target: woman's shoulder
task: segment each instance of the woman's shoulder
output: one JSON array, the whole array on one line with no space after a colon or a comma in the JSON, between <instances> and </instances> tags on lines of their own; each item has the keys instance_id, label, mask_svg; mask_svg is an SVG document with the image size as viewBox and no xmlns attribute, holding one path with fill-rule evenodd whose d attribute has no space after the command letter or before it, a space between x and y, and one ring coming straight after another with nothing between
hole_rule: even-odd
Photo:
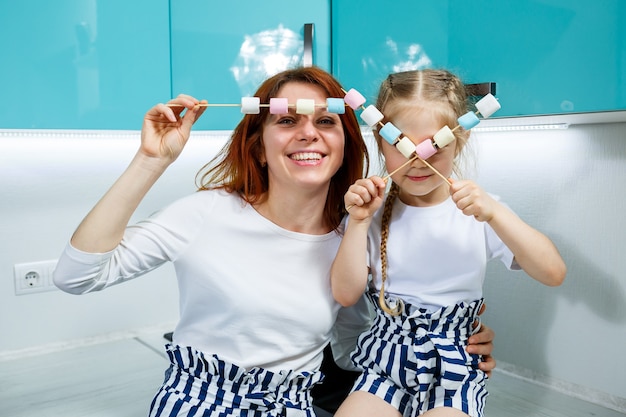
<instances>
[{"instance_id":1,"label":"woman's shoulder","mask_svg":"<svg viewBox=\"0 0 626 417\"><path fill-rule=\"evenodd\" d=\"M211 216L216 210L221 212L230 210L234 207L242 207L243 201L237 193L232 193L219 189L210 189L206 190L200 190L182 197L174 201L155 213L152 217L156 216L161 217L172 217L176 218L183 217L202 217Z\"/></svg>"}]
</instances>

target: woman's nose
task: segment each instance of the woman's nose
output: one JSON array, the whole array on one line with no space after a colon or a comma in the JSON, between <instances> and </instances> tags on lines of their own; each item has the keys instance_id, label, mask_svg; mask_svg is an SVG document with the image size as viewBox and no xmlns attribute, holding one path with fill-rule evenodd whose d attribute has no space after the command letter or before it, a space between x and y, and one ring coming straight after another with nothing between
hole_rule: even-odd
<instances>
[{"instance_id":1,"label":"woman's nose","mask_svg":"<svg viewBox=\"0 0 626 417\"><path fill-rule=\"evenodd\" d=\"M319 133L316 127L313 119L307 118L303 118L301 121L302 124L300 132L300 140L313 141L317 141L319 138Z\"/></svg>"}]
</instances>

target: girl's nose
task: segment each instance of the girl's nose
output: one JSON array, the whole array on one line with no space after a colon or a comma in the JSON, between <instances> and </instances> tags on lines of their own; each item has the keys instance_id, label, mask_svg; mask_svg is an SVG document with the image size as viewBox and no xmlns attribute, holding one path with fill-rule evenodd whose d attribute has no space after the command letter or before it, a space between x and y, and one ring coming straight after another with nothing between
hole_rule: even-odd
<instances>
[{"instance_id":1,"label":"girl's nose","mask_svg":"<svg viewBox=\"0 0 626 417\"><path fill-rule=\"evenodd\" d=\"M422 160L421 159L416 157L411 163L411 167L412 166L416 168L422 168L427 166L422 162Z\"/></svg>"}]
</instances>

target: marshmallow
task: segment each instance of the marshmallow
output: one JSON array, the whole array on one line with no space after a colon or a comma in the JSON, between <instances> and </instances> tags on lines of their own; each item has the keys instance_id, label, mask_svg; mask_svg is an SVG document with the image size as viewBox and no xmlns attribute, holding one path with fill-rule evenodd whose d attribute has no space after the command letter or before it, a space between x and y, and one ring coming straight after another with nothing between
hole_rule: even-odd
<instances>
[{"instance_id":1,"label":"marshmallow","mask_svg":"<svg viewBox=\"0 0 626 417\"><path fill-rule=\"evenodd\" d=\"M270 113L273 114L284 114L288 113L288 99L286 98L270 98L269 109L270 107Z\"/></svg>"},{"instance_id":2,"label":"marshmallow","mask_svg":"<svg viewBox=\"0 0 626 417\"><path fill-rule=\"evenodd\" d=\"M420 158L425 160L429 158L437 152L437 148L434 145L432 139L426 139L418 144L415 148L415 152Z\"/></svg>"},{"instance_id":3,"label":"marshmallow","mask_svg":"<svg viewBox=\"0 0 626 417\"><path fill-rule=\"evenodd\" d=\"M415 152L416 148L415 144L407 137L403 136L396 145L396 147L407 159L411 158L413 153Z\"/></svg>"},{"instance_id":4,"label":"marshmallow","mask_svg":"<svg viewBox=\"0 0 626 417\"><path fill-rule=\"evenodd\" d=\"M360 116L362 120L366 122L369 127L372 127L381 121L385 117L374 105L370 105L365 109L364 109Z\"/></svg>"},{"instance_id":5,"label":"marshmallow","mask_svg":"<svg viewBox=\"0 0 626 417\"><path fill-rule=\"evenodd\" d=\"M307 115L314 114L315 112L315 103L314 99L298 99L296 102L296 113L299 114L303 114Z\"/></svg>"},{"instance_id":6,"label":"marshmallow","mask_svg":"<svg viewBox=\"0 0 626 417\"><path fill-rule=\"evenodd\" d=\"M479 119L476 115L475 113L471 111L467 113L458 118L457 120L460 126L464 128L465 130L469 130L479 124L480 120Z\"/></svg>"},{"instance_id":7,"label":"marshmallow","mask_svg":"<svg viewBox=\"0 0 626 417\"><path fill-rule=\"evenodd\" d=\"M390 122L388 122L378 132L389 144L394 145L402 132Z\"/></svg>"},{"instance_id":8,"label":"marshmallow","mask_svg":"<svg viewBox=\"0 0 626 417\"><path fill-rule=\"evenodd\" d=\"M354 110L358 109L361 106L366 102L366 100L358 91L354 89L350 89L346 94L344 98L345 103L347 104Z\"/></svg>"},{"instance_id":9,"label":"marshmallow","mask_svg":"<svg viewBox=\"0 0 626 417\"><path fill-rule=\"evenodd\" d=\"M479 112L484 118L488 118L494 113L501 108L501 106L496 98L492 94L488 94L475 104L475 105Z\"/></svg>"},{"instance_id":10,"label":"marshmallow","mask_svg":"<svg viewBox=\"0 0 626 417\"><path fill-rule=\"evenodd\" d=\"M444 126L434 135L433 140L436 146L440 149L444 147L455 140L454 134L448 126Z\"/></svg>"},{"instance_id":11,"label":"marshmallow","mask_svg":"<svg viewBox=\"0 0 626 417\"><path fill-rule=\"evenodd\" d=\"M345 103L343 99L337 98L327 98L327 108L328 112L334 113L337 114L344 114L345 112Z\"/></svg>"},{"instance_id":12,"label":"marshmallow","mask_svg":"<svg viewBox=\"0 0 626 417\"><path fill-rule=\"evenodd\" d=\"M241 102L241 113L246 114L260 114L260 97L242 97Z\"/></svg>"}]
</instances>

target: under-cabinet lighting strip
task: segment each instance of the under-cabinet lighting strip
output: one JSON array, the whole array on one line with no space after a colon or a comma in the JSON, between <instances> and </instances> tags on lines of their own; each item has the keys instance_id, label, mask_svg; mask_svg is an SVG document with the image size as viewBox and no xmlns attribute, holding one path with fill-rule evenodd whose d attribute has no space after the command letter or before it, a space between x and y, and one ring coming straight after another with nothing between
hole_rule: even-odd
<instances>
[{"instance_id":1,"label":"under-cabinet lighting strip","mask_svg":"<svg viewBox=\"0 0 626 417\"><path fill-rule=\"evenodd\" d=\"M557 123L555 124L533 124L525 125L493 126L478 126L473 128L472 131L483 132L492 132L515 131L525 131L548 130L561 130L568 129L570 123Z\"/></svg>"}]
</instances>

